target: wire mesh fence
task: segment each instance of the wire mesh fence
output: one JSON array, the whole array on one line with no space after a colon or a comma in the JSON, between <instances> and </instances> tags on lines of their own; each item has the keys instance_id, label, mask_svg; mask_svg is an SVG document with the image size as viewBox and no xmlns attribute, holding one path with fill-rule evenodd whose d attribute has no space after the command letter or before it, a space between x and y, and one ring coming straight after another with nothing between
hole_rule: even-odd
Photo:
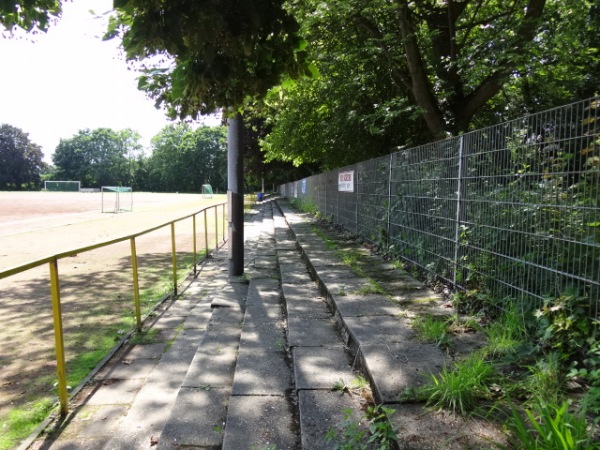
<instances>
[{"instance_id":1,"label":"wire mesh fence","mask_svg":"<svg viewBox=\"0 0 600 450\"><path fill-rule=\"evenodd\" d=\"M591 315L598 317L600 303L600 98L594 98L467 133L461 136L405 150L280 186L281 194L314 205L323 215L388 252L404 259L459 290L476 289L498 297L526 298L538 304L548 299L569 296L588 300Z\"/></svg>"}]
</instances>

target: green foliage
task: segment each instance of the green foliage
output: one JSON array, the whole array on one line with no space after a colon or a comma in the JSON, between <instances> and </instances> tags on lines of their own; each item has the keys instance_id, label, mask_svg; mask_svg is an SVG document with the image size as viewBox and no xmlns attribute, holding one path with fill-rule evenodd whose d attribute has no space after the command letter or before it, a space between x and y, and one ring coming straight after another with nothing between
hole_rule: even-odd
<instances>
[{"instance_id":1,"label":"green foliage","mask_svg":"<svg viewBox=\"0 0 600 450\"><path fill-rule=\"evenodd\" d=\"M214 190L226 191L227 154L226 131L225 127L199 127L195 130L183 123L178 125L169 125L164 128L151 141L152 153L144 162L145 180L139 183L147 190L163 192L179 192L200 193L203 184L211 184Z\"/></svg>"},{"instance_id":2,"label":"green foliage","mask_svg":"<svg viewBox=\"0 0 600 450\"><path fill-rule=\"evenodd\" d=\"M47 166L43 161L43 154L40 147L29 140L28 134L17 128L7 124L2 124L0 127L0 190L9 190L38 189L41 181L40 174Z\"/></svg>"},{"instance_id":3,"label":"green foliage","mask_svg":"<svg viewBox=\"0 0 600 450\"><path fill-rule=\"evenodd\" d=\"M431 380L429 384L423 387L423 391L428 398L428 405L448 409L455 413L466 415L473 411L478 399L488 396L488 383L494 373L494 367L480 354L476 353L459 362L454 363L452 367L445 367L439 375L431 375Z\"/></svg>"},{"instance_id":4,"label":"green foliage","mask_svg":"<svg viewBox=\"0 0 600 450\"><path fill-rule=\"evenodd\" d=\"M416 333L418 339L428 342L434 343L442 348L448 348L451 344L451 340L449 336L449 327L447 319L448 318L429 315L418 315L412 321L412 326Z\"/></svg>"},{"instance_id":5,"label":"green foliage","mask_svg":"<svg viewBox=\"0 0 600 450\"><path fill-rule=\"evenodd\" d=\"M539 403L532 409L525 409L524 415L515 407L511 406L512 414L506 425L510 434L508 441L512 448L538 450L588 450L600 448L600 443L593 441L594 437L588 430L588 425L585 418L585 410L575 414L569 412L569 405L566 401L557 406L549 405L544 402ZM498 445L499 448L508 449L509 447Z\"/></svg>"},{"instance_id":6,"label":"green foliage","mask_svg":"<svg viewBox=\"0 0 600 450\"><path fill-rule=\"evenodd\" d=\"M59 179L80 181L83 187L89 187L98 188L102 186L131 186L135 167L135 158L141 151L140 137L138 133L128 129L119 131L105 128L100 128L93 130L80 130L74 137L67 139L62 139L57 147L52 159L57 171L55 176Z\"/></svg>"},{"instance_id":7,"label":"green foliage","mask_svg":"<svg viewBox=\"0 0 600 450\"><path fill-rule=\"evenodd\" d=\"M54 405L54 400L50 398L46 398L38 401L26 407L17 409L12 409L8 415L6 421L0 424L2 431L0 435L0 449L3 450L14 448L17 443L29 435L35 428L41 422L46 418Z\"/></svg>"},{"instance_id":8,"label":"green foliage","mask_svg":"<svg viewBox=\"0 0 600 450\"><path fill-rule=\"evenodd\" d=\"M581 295L576 288L568 288L559 297L545 297L543 306L536 313L540 335L540 341L542 345L560 353L562 359L568 362L581 355L588 349L592 335L592 320L589 314L589 299Z\"/></svg>"},{"instance_id":9,"label":"green foliage","mask_svg":"<svg viewBox=\"0 0 600 450\"><path fill-rule=\"evenodd\" d=\"M59 16L61 12L61 0L14 0L0 2L0 25L10 31L17 27L30 31L36 28L46 30L53 19Z\"/></svg>"},{"instance_id":10,"label":"green foliage","mask_svg":"<svg viewBox=\"0 0 600 450\"><path fill-rule=\"evenodd\" d=\"M118 14L112 18L106 38L120 36L128 59L141 62L144 74L139 80L139 87L156 100L157 106L165 106L171 117L196 118L199 113L212 113L218 108L241 106L246 97L261 96L279 81L283 73L300 74L305 70L304 57L306 44L297 34L298 24L283 6L282 0L271 0L260 2L239 2L235 1L205 2L201 6L182 0L163 2L149 2L142 0L121 0L114 3Z\"/></svg>"},{"instance_id":11,"label":"green foliage","mask_svg":"<svg viewBox=\"0 0 600 450\"><path fill-rule=\"evenodd\" d=\"M502 316L483 329L487 339L487 343L486 350L492 358L501 357L510 354L514 354L526 339L526 331L524 321L524 317L517 312L514 303L510 303Z\"/></svg>"},{"instance_id":12,"label":"green foliage","mask_svg":"<svg viewBox=\"0 0 600 450\"><path fill-rule=\"evenodd\" d=\"M344 420L338 427L330 429L325 438L326 443L333 444L332 450L388 450L393 449L397 438L396 432L390 424L389 417L395 412L391 409L378 405L374 405L367 408L365 414L358 420L352 417L352 410L348 409L344 410ZM366 424L367 428L362 424Z\"/></svg>"}]
</instances>

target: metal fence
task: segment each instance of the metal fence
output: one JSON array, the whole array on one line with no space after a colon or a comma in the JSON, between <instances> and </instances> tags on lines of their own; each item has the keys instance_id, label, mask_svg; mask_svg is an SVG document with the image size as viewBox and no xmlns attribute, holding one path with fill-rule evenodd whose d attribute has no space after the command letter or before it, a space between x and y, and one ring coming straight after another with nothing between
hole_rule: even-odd
<instances>
[{"instance_id":1,"label":"metal fence","mask_svg":"<svg viewBox=\"0 0 600 450\"><path fill-rule=\"evenodd\" d=\"M594 98L444 140L413 148L280 186L281 194L314 205L321 213L352 232L421 268L459 290L476 289L498 297L524 297L536 301L568 295L589 298L590 313L597 318L600 304L600 99Z\"/></svg>"}]
</instances>

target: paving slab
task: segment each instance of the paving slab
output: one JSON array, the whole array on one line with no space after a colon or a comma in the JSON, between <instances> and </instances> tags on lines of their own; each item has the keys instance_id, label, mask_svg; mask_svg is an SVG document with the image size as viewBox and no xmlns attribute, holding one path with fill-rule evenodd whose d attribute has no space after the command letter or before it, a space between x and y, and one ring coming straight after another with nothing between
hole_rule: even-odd
<instances>
[{"instance_id":1,"label":"paving slab","mask_svg":"<svg viewBox=\"0 0 600 450\"><path fill-rule=\"evenodd\" d=\"M111 379L147 379L158 363L158 360L154 359L127 359L122 361L119 365L115 365L102 369L95 375L94 379L104 379L102 380Z\"/></svg>"},{"instance_id":2,"label":"paving slab","mask_svg":"<svg viewBox=\"0 0 600 450\"><path fill-rule=\"evenodd\" d=\"M357 317L344 317L344 325L347 331L350 335L350 340L356 346L363 346L367 344L380 343L400 343L415 340L415 334L408 319L402 318L395 316L361 316Z\"/></svg>"},{"instance_id":3,"label":"paving slab","mask_svg":"<svg viewBox=\"0 0 600 450\"><path fill-rule=\"evenodd\" d=\"M361 295L351 294L349 295L332 295L333 302L336 310L342 317L363 316L399 315L403 312L402 308L388 297L380 294L367 294Z\"/></svg>"},{"instance_id":4,"label":"paving slab","mask_svg":"<svg viewBox=\"0 0 600 450\"><path fill-rule=\"evenodd\" d=\"M108 405L129 404L133 402L138 392L145 383L144 379L139 377L134 379L108 379L93 381L86 387L91 395L87 403L90 405Z\"/></svg>"},{"instance_id":5,"label":"paving slab","mask_svg":"<svg viewBox=\"0 0 600 450\"><path fill-rule=\"evenodd\" d=\"M276 252L273 247L272 255L264 255L256 256L254 262L254 267L261 269L276 269L277 265L277 258L275 254Z\"/></svg>"},{"instance_id":6,"label":"paving slab","mask_svg":"<svg viewBox=\"0 0 600 450\"><path fill-rule=\"evenodd\" d=\"M227 425L222 450L255 449L300 450L298 427L290 404L284 396L231 396L227 416Z\"/></svg>"},{"instance_id":7,"label":"paving slab","mask_svg":"<svg viewBox=\"0 0 600 450\"><path fill-rule=\"evenodd\" d=\"M336 345L342 342L334 321L330 318L326 319L312 318L294 318L288 317L288 343L289 347L306 346L321 346Z\"/></svg>"},{"instance_id":8,"label":"paving slab","mask_svg":"<svg viewBox=\"0 0 600 450\"><path fill-rule=\"evenodd\" d=\"M428 344L414 341L399 343L388 343L365 344L360 347L360 360L369 377L373 383L373 394L378 403L392 403L397 402L399 394L409 387L417 387L426 383L429 379L429 375L439 373L444 365L450 361L448 357L436 344Z\"/></svg>"},{"instance_id":9,"label":"paving slab","mask_svg":"<svg viewBox=\"0 0 600 450\"><path fill-rule=\"evenodd\" d=\"M280 272L281 280L282 284L309 284L314 282L310 274L307 269L303 266L302 268L292 267L280 267Z\"/></svg>"},{"instance_id":10,"label":"paving slab","mask_svg":"<svg viewBox=\"0 0 600 450\"><path fill-rule=\"evenodd\" d=\"M167 347L167 343L161 341L160 343L131 345L123 354L123 359L159 359L162 355Z\"/></svg>"},{"instance_id":11,"label":"paving slab","mask_svg":"<svg viewBox=\"0 0 600 450\"><path fill-rule=\"evenodd\" d=\"M273 321L255 325L245 325L243 331L240 342L240 348L245 349L251 349L273 351L282 351L286 349L285 321Z\"/></svg>"},{"instance_id":12,"label":"paving slab","mask_svg":"<svg viewBox=\"0 0 600 450\"><path fill-rule=\"evenodd\" d=\"M332 347L293 347L292 352L294 371L294 376L296 389L318 389L331 390L337 382L342 381L349 383L357 377L352 368L353 357L346 351L342 345Z\"/></svg>"},{"instance_id":13,"label":"paving slab","mask_svg":"<svg viewBox=\"0 0 600 450\"><path fill-rule=\"evenodd\" d=\"M282 291L286 306L297 302L309 301L314 300L323 301L324 298L317 284L311 281L309 284L302 285L290 284L282 284Z\"/></svg>"},{"instance_id":14,"label":"paving slab","mask_svg":"<svg viewBox=\"0 0 600 450\"><path fill-rule=\"evenodd\" d=\"M286 251L288 252L278 252L278 261L280 265L293 266L301 266L305 264L302 258L302 253L296 249L294 252Z\"/></svg>"},{"instance_id":15,"label":"paving slab","mask_svg":"<svg viewBox=\"0 0 600 450\"><path fill-rule=\"evenodd\" d=\"M292 387L292 371L286 359L286 353L283 351L277 351L250 349L242 349L239 354L233 380L232 395L285 395Z\"/></svg>"},{"instance_id":16,"label":"paving slab","mask_svg":"<svg viewBox=\"0 0 600 450\"><path fill-rule=\"evenodd\" d=\"M157 449L177 449L189 447L221 447L223 439L223 433L226 420L227 405L229 400L230 393L228 389L181 388L177 400L158 442Z\"/></svg>"},{"instance_id":17,"label":"paving slab","mask_svg":"<svg viewBox=\"0 0 600 450\"><path fill-rule=\"evenodd\" d=\"M317 390L301 390L298 394L302 448L313 450L330 450L336 448L341 448L338 444L343 445L343 440L327 442L326 436L332 430L334 434L340 435L343 422L347 420L356 423L360 423L362 402L359 396L355 395L341 394L336 392ZM368 430L365 424L361 424L360 428L367 434ZM346 411L351 411L348 417Z\"/></svg>"},{"instance_id":18,"label":"paving slab","mask_svg":"<svg viewBox=\"0 0 600 450\"><path fill-rule=\"evenodd\" d=\"M253 279L249 284L246 305L250 305L256 303L273 306L281 304L281 294L279 288L279 279Z\"/></svg>"}]
</instances>

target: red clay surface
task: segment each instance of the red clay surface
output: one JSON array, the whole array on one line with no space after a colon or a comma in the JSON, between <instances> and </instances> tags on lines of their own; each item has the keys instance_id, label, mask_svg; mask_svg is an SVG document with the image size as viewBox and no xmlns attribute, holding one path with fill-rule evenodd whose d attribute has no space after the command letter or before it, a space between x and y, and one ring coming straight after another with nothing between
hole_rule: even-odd
<instances>
[{"instance_id":1,"label":"red clay surface","mask_svg":"<svg viewBox=\"0 0 600 450\"><path fill-rule=\"evenodd\" d=\"M209 205L225 201L225 195L204 200L200 194L167 194L133 193L133 212L115 214L101 212L101 193L4 192L0 192L0 272L36 260L101 242L115 239L146 230L194 213ZM52 386L56 378L48 263L0 280L0 424L13 407L24 407L44 396L52 395ZM81 348L95 345L89 339L90 331L114 327L114 317L132 315L132 302L130 241L119 243L60 259L58 266L65 333L70 335L71 348L66 349L68 360ZM160 273L169 273L171 265L171 228L167 226L136 239L138 263L148 276L140 279L140 288L144 290L155 282ZM175 223L177 254L192 252L192 219ZM200 252L205 248L202 214L197 219L197 247ZM214 208L208 216L209 230L209 246L214 246ZM219 233L222 234L222 207L218 207Z\"/></svg>"}]
</instances>

